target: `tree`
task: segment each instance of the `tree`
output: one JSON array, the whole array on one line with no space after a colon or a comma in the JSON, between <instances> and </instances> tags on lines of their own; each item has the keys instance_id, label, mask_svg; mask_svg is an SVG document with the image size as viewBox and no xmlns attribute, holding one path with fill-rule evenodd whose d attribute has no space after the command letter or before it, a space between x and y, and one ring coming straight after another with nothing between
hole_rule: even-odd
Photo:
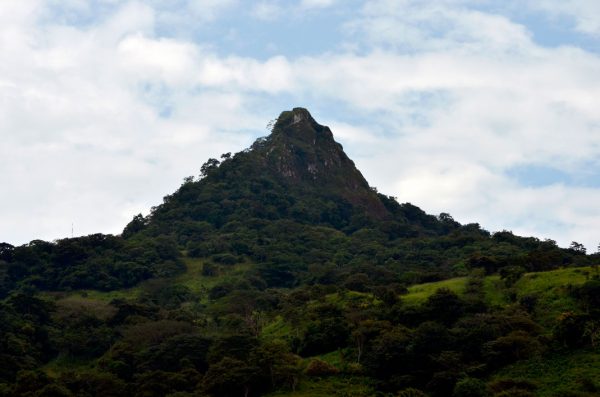
<instances>
[{"instance_id":1,"label":"tree","mask_svg":"<svg viewBox=\"0 0 600 397\"><path fill-rule=\"evenodd\" d=\"M304 333L300 346L300 354L304 356L308 356L326 353L337 349L346 346L350 333L348 326L343 317L334 316L329 318L328 316L318 320L309 322Z\"/></svg>"},{"instance_id":2,"label":"tree","mask_svg":"<svg viewBox=\"0 0 600 397\"><path fill-rule=\"evenodd\" d=\"M446 213L441 213L438 215L438 219L442 225L444 230L444 232L448 232L461 226L460 223L455 221L453 217L450 214Z\"/></svg>"},{"instance_id":3,"label":"tree","mask_svg":"<svg viewBox=\"0 0 600 397\"><path fill-rule=\"evenodd\" d=\"M4 243L0 243L0 260L9 261L11 260L13 255L14 248L15 247L10 244L3 242ZM599 247L600 249L600 244Z\"/></svg>"},{"instance_id":4,"label":"tree","mask_svg":"<svg viewBox=\"0 0 600 397\"><path fill-rule=\"evenodd\" d=\"M575 241L572 241L569 248L572 252L579 254L581 254L585 255L586 253L586 249L584 245L579 243Z\"/></svg>"},{"instance_id":5,"label":"tree","mask_svg":"<svg viewBox=\"0 0 600 397\"><path fill-rule=\"evenodd\" d=\"M469 266L472 268L483 268L487 274L491 274L496 272L499 266L498 262L493 258L483 255L479 254L475 254L469 258Z\"/></svg>"},{"instance_id":6,"label":"tree","mask_svg":"<svg viewBox=\"0 0 600 397\"><path fill-rule=\"evenodd\" d=\"M256 381L257 374L259 369L240 360L228 357L224 357L221 361L211 365L208 370L203 379L203 386L206 391L215 396L228 397L248 396Z\"/></svg>"},{"instance_id":7,"label":"tree","mask_svg":"<svg viewBox=\"0 0 600 397\"><path fill-rule=\"evenodd\" d=\"M502 280L504 280L507 287L510 287L516 283L526 271L526 269L520 266L506 266L501 268L499 272Z\"/></svg>"},{"instance_id":8,"label":"tree","mask_svg":"<svg viewBox=\"0 0 600 397\"><path fill-rule=\"evenodd\" d=\"M486 397L490 395L487 389L485 382L479 379L475 378L465 378L457 382L454 389L453 397Z\"/></svg>"},{"instance_id":9,"label":"tree","mask_svg":"<svg viewBox=\"0 0 600 397\"><path fill-rule=\"evenodd\" d=\"M357 363L361 364L361 359L366 347L370 341L386 330L390 328L390 324L386 321L379 321L371 319L366 319L354 325L351 335L357 350Z\"/></svg>"},{"instance_id":10,"label":"tree","mask_svg":"<svg viewBox=\"0 0 600 397\"><path fill-rule=\"evenodd\" d=\"M399 373L410 373L413 369L413 362L414 356L410 354L409 349L411 341L411 332L408 328L401 326L397 326L383 332L372 341L369 348L364 355L364 366L367 372L378 378L387 380Z\"/></svg>"},{"instance_id":11,"label":"tree","mask_svg":"<svg viewBox=\"0 0 600 397\"><path fill-rule=\"evenodd\" d=\"M489 367L499 367L519 360L528 358L542 351L542 346L536 338L524 331L511 331L508 335L502 336L493 341L484 344L483 348L484 354L487 358Z\"/></svg>"},{"instance_id":12,"label":"tree","mask_svg":"<svg viewBox=\"0 0 600 397\"><path fill-rule=\"evenodd\" d=\"M266 128L268 131L272 132L273 129L278 120L278 118L276 118L271 120L267 123Z\"/></svg>"},{"instance_id":13,"label":"tree","mask_svg":"<svg viewBox=\"0 0 600 397\"><path fill-rule=\"evenodd\" d=\"M400 391L396 396L397 397L427 397L427 395L423 392L417 389L413 388L408 388Z\"/></svg>"},{"instance_id":14,"label":"tree","mask_svg":"<svg viewBox=\"0 0 600 397\"><path fill-rule=\"evenodd\" d=\"M189 373L185 374L156 370L158 371L149 371L135 376L135 396L153 397L157 397L169 395L176 391L193 391L194 387L198 380L197 374Z\"/></svg>"},{"instance_id":15,"label":"tree","mask_svg":"<svg viewBox=\"0 0 600 397\"><path fill-rule=\"evenodd\" d=\"M260 368L261 376L268 381L260 384L270 383L271 391L282 387L294 390L299 382L301 374L301 361L299 357L291 353L286 343L279 341L267 342L256 348L251 352L249 361Z\"/></svg>"},{"instance_id":16,"label":"tree","mask_svg":"<svg viewBox=\"0 0 600 397\"><path fill-rule=\"evenodd\" d=\"M590 320L585 323L584 327L584 331L583 335L589 338L591 346L596 349L598 340L600 340L600 321L594 320Z\"/></svg>"},{"instance_id":17,"label":"tree","mask_svg":"<svg viewBox=\"0 0 600 397\"><path fill-rule=\"evenodd\" d=\"M600 280L593 279L586 282L582 285L577 287L573 290L572 295L579 300L587 311L596 310L600 310Z\"/></svg>"},{"instance_id":18,"label":"tree","mask_svg":"<svg viewBox=\"0 0 600 397\"><path fill-rule=\"evenodd\" d=\"M313 358L309 363L305 371L306 375L311 376L325 377L326 376L335 375L339 373L339 370L335 366L317 358Z\"/></svg>"},{"instance_id":19,"label":"tree","mask_svg":"<svg viewBox=\"0 0 600 397\"><path fill-rule=\"evenodd\" d=\"M209 158L201 167L200 172L201 170L201 175L200 173L201 178L207 176L207 174L211 171L215 169L220 165L220 161L214 158Z\"/></svg>"},{"instance_id":20,"label":"tree","mask_svg":"<svg viewBox=\"0 0 600 397\"><path fill-rule=\"evenodd\" d=\"M447 288L440 288L434 292L431 296L429 296L425 304L425 308L429 313L430 318L435 319L447 325L454 323L464 312L464 304L456 293Z\"/></svg>"},{"instance_id":21,"label":"tree","mask_svg":"<svg viewBox=\"0 0 600 397\"><path fill-rule=\"evenodd\" d=\"M439 323L431 321L427 321L420 324L413 332L411 346L411 351L418 357L428 357L434 354L445 350L449 347L450 341L450 336L446 327Z\"/></svg>"},{"instance_id":22,"label":"tree","mask_svg":"<svg viewBox=\"0 0 600 397\"><path fill-rule=\"evenodd\" d=\"M144 229L148 222L141 213L134 216L131 222L128 223L124 229L122 234L123 238L127 238L140 231Z\"/></svg>"},{"instance_id":23,"label":"tree","mask_svg":"<svg viewBox=\"0 0 600 397\"><path fill-rule=\"evenodd\" d=\"M368 285L370 282L369 278L366 274L362 273L356 273L349 276L344 283L343 286L349 290L353 291L364 292L368 290Z\"/></svg>"}]
</instances>

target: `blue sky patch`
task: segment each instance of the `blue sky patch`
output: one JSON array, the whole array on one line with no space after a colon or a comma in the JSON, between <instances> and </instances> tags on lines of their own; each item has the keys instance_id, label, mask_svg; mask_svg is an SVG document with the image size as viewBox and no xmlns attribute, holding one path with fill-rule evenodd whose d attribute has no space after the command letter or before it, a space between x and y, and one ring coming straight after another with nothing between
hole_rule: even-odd
<instances>
[{"instance_id":1,"label":"blue sky patch","mask_svg":"<svg viewBox=\"0 0 600 397\"><path fill-rule=\"evenodd\" d=\"M514 167L505 172L508 176L516 180L520 185L528 187L540 187L558 184L569 186L585 187L596 188L600 187L600 168L594 164L587 164L584 166L578 167L577 171L566 171L547 166L537 165L523 165Z\"/></svg>"}]
</instances>

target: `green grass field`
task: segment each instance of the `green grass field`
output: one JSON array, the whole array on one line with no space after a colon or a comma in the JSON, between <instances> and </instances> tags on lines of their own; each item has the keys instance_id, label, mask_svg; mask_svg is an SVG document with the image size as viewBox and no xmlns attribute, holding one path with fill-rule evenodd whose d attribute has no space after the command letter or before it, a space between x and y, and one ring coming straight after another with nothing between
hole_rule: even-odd
<instances>
[{"instance_id":1,"label":"green grass field","mask_svg":"<svg viewBox=\"0 0 600 397\"><path fill-rule=\"evenodd\" d=\"M54 298L58 301L66 299L74 300L79 297L83 301L98 301L109 302L115 299L135 299L141 297L147 291L153 288L157 283L166 282L170 285L183 285L190 289L190 291L200 296L201 303L207 303L207 292L218 283L226 281L233 278L240 277L252 266L250 263L242 263L224 267L222 272L219 276L211 277L202 275L203 259L189 258L184 258L184 262L186 266L186 272L169 279L153 279L142 282L131 288L105 292L96 290L77 290L67 293L63 292L59 293L47 293L46 295Z\"/></svg>"},{"instance_id":2,"label":"green grass field","mask_svg":"<svg viewBox=\"0 0 600 397\"><path fill-rule=\"evenodd\" d=\"M491 306L504 306L510 304L509 293L514 293L517 301L526 296L537 296L537 303L536 316L541 325L548 326L563 312L570 310L575 310L575 303L568 293L570 286L581 285L597 272L593 267L583 267L581 268L567 268L544 272L528 273L524 274L512 288L508 289L498 275L487 276L484 281L484 291L486 303ZM441 281L415 285L408 287L409 292L401 297L404 303L410 305L417 305L422 303L434 292L440 288L447 288L460 295L464 293L467 280L466 276Z\"/></svg>"},{"instance_id":3,"label":"green grass field","mask_svg":"<svg viewBox=\"0 0 600 397\"><path fill-rule=\"evenodd\" d=\"M411 305L415 305L423 303L431 295L438 289L443 288L447 288L460 295L464 293L467 280L467 277L461 277L440 281L421 284L410 286L408 289L408 294L402 295L402 301L407 304Z\"/></svg>"},{"instance_id":4,"label":"green grass field","mask_svg":"<svg viewBox=\"0 0 600 397\"><path fill-rule=\"evenodd\" d=\"M572 268L560 269L552 271L535 273L527 273L515 284L514 289L518 299L527 296L536 296L538 300L535 315L538 322L545 327L551 326L559 315L566 311L572 311L576 310L576 306L575 302L569 295L569 287L574 286L581 285L590 278L594 271L591 267L585 267L583 268Z\"/></svg>"}]
</instances>

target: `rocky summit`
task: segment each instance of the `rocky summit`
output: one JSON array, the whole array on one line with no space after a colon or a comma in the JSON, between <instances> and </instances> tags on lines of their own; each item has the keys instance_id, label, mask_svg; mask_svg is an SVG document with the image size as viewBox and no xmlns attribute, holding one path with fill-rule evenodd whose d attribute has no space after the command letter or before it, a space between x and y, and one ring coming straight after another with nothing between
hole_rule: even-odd
<instances>
[{"instance_id":1,"label":"rocky summit","mask_svg":"<svg viewBox=\"0 0 600 397\"><path fill-rule=\"evenodd\" d=\"M384 206L350 158L346 155L341 144L336 142L329 127L318 124L307 110L303 108L295 108L290 111L284 111L277 119L270 136L259 140L252 146L252 150L263 159L265 168L271 173L282 177L282 182L292 185L302 190L322 193L335 196L361 208L370 215L380 219L389 215Z\"/></svg>"}]
</instances>

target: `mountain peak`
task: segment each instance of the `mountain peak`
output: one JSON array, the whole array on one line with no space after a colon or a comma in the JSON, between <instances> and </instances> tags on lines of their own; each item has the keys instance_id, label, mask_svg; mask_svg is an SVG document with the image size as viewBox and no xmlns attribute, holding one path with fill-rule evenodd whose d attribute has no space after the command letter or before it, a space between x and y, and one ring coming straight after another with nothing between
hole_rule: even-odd
<instances>
[{"instance_id":1,"label":"mountain peak","mask_svg":"<svg viewBox=\"0 0 600 397\"><path fill-rule=\"evenodd\" d=\"M305 108L300 107L296 107L289 111L283 111L279 118L283 119L287 117L292 116L292 124L297 123L303 120L307 120L313 122L315 122L312 116L309 111Z\"/></svg>"},{"instance_id":2,"label":"mountain peak","mask_svg":"<svg viewBox=\"0 0 600 397\"><path fill-rule=\"evenodd\" d=\"M282 112L273 127L271 135L252 148L263 159L267 167L280 178L305 190L309 189L340 196L351 203L362 207L369 213L379 218L385 216L387 212L354 163L345 153L341 144L337 143L330 128L315 121L308 110L304 108L297 107L289 111Z\"/></svg>"},{"instance_id":3,"label":"mountain peak","mask_svg":"<svg viewBox=\"0 0 600 397\"><path fill-rule=\"evenodd\" d=\"M276 122L275 127L283 128L287 127L303 122L310 124L318 124L314 119L310 113L306 108L297 107L289 111L283 111L277 119L277 124Z\"/></svg>"},{"instance_id":4,"label":"mountain peak","mask_svg":"<svg viewBox=\"0 0 600 397\"><path fill-rule=\"evenodd\" d=\"M284 111L277 119L269 136L257 139L249 149L224 157L222 163L212 158L202 166L202 178L195 183L186 183L162 205L155 209L152 216L153 221L174 229L184 220L205 220L218 227L243 218L266 219L284 219L319 224L327 224L338 229L359 227L375 220L388 220L393 216L375 190L371 188L354 163L335 140L329 127L317 123L306 109L295 108L290 111Z\"/></svg>"},{"instance_id":5,"label":"mountain peak","mask_svg":"<svg viewBox=\"0 0 600 397\"><path fill-rule=\"evenodd\" d=\"M311 181L329 179L337 173L344 171L357 171L353 163L344 152L342 146L334 140L333 135L329 127L317 123L307 109L298 107L290 111L285 111L281 113L272 129L272 134L264 140L264 145L258 151L267 161L271 169L275 168L278 173L288 179ZM367 185L361 175L360 185Z\"/></svg>"},{"instance_id":6,"label":"mountain peak","mask_svg":"<svg viewBox=\"0 0 600 397\"><path fill-rule=\"evenodd\" d=\"M300 107L296 107L290 111L283 111L277 119L272 131L272 136L284 135L290 138L300 140L312 145L323 144L324 142L333 143L333 135L328 127L317 123L308 110Z\"/></svg>"}]
</instances>

